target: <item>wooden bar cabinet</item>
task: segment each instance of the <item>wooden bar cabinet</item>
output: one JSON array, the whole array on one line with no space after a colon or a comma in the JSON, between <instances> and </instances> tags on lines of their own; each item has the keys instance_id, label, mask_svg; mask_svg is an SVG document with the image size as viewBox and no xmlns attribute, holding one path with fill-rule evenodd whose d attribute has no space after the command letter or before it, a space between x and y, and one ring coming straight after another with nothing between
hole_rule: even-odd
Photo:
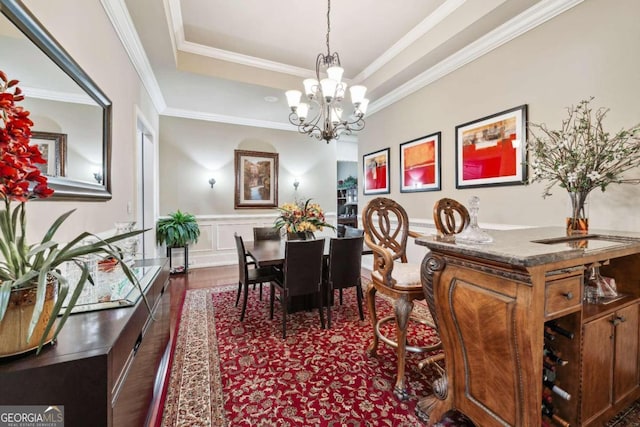
<instances>
[{"instance_id":1,"label":"wooden bar cabinet","mask_svg":"<svg viewBox=\"0 0 640 427\"><path fill-rule=\"evenodd\" d=\"M639 354L640 262L640 233L612 231L593 231L587 236L566 236L564 228L532 228L490 232L495 241L489 244L468 244L439 241L435 236L417 239L416 243L430 248L422 263L422 279L428 301L430 295L444 350L446 372L435 398L426 398L418 405L423 417L434 423L450 408L464 412L477 426L540 426L542 421L543 365L545 341L554 337L553 347L568 364L555 367L555 383L571 395L569 401L554 396L553 405L558 416L572 426L599 426L640 397ZM594 265L599 265L602 276L614 278L621 297L603 304L588 304L583 299L585 281ZM573 340L562 336L544 337L550 321L573 333Z\"/></svg>"}]
</instances>

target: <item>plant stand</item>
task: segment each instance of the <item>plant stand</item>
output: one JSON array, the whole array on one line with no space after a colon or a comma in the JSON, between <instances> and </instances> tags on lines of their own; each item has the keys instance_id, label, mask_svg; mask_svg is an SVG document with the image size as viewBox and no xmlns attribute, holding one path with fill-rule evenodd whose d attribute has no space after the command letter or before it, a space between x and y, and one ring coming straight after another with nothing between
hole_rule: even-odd
<instances>
[{"instance_id":1,"label":"plant stand","mask_svg":"<svg viewBox=\"0 0 640 427\"><path fill-rule=\"evenodd\" d=\"M169 259L169 266L170 274L183 274L188 272L188 245L184 245L186 246L181 246L167 247L167 256ZM184 249L184 265L180 267L172 268L172 249Z\"/></svg>"}]
</instances>

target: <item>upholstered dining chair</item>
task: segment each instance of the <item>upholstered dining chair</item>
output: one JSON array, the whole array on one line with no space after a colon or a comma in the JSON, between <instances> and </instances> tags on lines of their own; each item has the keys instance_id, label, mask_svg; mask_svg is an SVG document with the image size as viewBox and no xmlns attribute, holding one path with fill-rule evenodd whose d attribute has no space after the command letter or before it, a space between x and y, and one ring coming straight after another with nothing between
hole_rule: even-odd
<instances>
[{"instance_id":1,"label":"upholstered dining chair","mask_svg":"<svg viewBox=\"0 0 640 427\"><path fill-rule=\"evenodd\" d=\"M234 235L237 251L239 271L239 277L238 288L235 305L238 305L242 290L244 290L243 303L240 318L241 322L244 320L248 297L249 285L254 284L254 290L255 288L255 284L260 284L260 295L262 292L262 283L268 283L275 279L276 273L273 267L258 267L249 269L248 266L247 257L243 240L236 232Z\"/></svg>"},{"instance_id":2,"label":"upholstered dining chair","mask_svg":"<svg viewBox=\"0 0 640 427\"><path fill-rule=\"evenodd\" d=\"M322 276L325 239L302 240L287 241L285 245L285 255L282 276L279 275L271 281L270 302L270 319L273 319L275 291L279 291L282 311L282 337L286 339L286 319L290 298L295 296L312 295L318 307L322 328L325 328L324 313L322 306Z\"/></svg>"},{"instance_id":3,"label":"upholstered dining chair","mask_svg":"<svg viewBox=\"0 0 640 427\"><path fill-rule=\"evenodd\" d=\"M363 306L362 308L363 294L361 283L361 265L363 242L363 236L357 237L331 238L330 245L327 274L327 320L328 328L331 328L332 317L331 312L331 308L334 291L338 288L340 295L340 306L343 302L342 293L343 289L355 287L358 308L360 319L364 321Z\"/></svg>"},{"instance_id":4,"label":"upholstered dining chair","mask_svg":"<svg viewBox=\"0 0 640 427\"><path fill-rule=\"evenodd\" d=\"M254 227L253 229L254 241L267 240L281 240L280 230L273 227Z\"/></svg>"},{"instance_id":5,"label":"upholstered dining chair","mask_svg":"<svg viewBox=\"0 0 640 427\"><path fill-rule=\"evenodd\" d=\"M372 282L367 291L367 301L370 319L373 329L373 339L367 351L372 356L376 354L379 340L395 348L397 359L397 373L394 393L400 400L405 400L409 397L406 390L405 375L405 357L407 351L418 353L433 351L440 347L440 342L428 345L408 345L407 340L408 321L413 320L431 327L436 327L427 320L412 315L414 300L425 300L420 274L420 264L407 262L406 249L408 237L419 237L420 235L409 230L409 221L405 209L394 200L382 196L370 201L362 211L362 219L365 243L373 251L373 265L371 275ZM378 319L375 297L378 291L392 300L394 311L393 315ZM381 333L381 325L395 320L395 341Z\"/></svg>"}]
</instances>

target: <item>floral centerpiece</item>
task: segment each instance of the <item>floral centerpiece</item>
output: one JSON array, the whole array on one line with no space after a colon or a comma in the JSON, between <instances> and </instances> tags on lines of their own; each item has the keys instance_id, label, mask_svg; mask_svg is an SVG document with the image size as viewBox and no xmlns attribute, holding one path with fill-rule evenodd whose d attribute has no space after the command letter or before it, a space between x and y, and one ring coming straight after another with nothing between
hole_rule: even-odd
<instances>
[{"instance_id":1,"label":"floral centerpiece","mask_svg":"<svg viewBox=\"0 0 640 427\"><path fill-rule=\"evenodd\" d=\"M316 203L311 203L312 198L305 201L296 201L292 203L287 203L277 208L280 213L273 226L279 230L284 228L287 233L313 233L317 231L322 231L324 227L335 229L334 226L326 222L324 213L321 207Z\"/></svg>"},{"instance_id":2,"label":"floral centerpiece","mask_svg":"<svg viewBox=\"0 0 640 427\"><path fill-rule=\"evenodd\" d=\"M570 198L572 211L567 220L567 230L569 234L588 232L588 219L585 205L589 193L596 188L600 188L603 192L610 183L637 183L638 179L623 179L623 173L640 165L640 124L626 130L621 130L612 135L604 130L603 122L608 110L603 108L593 111L590 104L592 97L568 108L568 118L563 121L560 130L550 130L543 124L529 123L530 136L528 148L532 175L529 182L550 181L544 190L543 198L549 196L551 188L557 184L568 191Z\"/></svg>"},{"instance_id":3,"label":"floral centerpiece","mask_svg":"<svg viewBox=\"0 0 640 427\"><path fill-rule=\"evenodd\" d=\"M26 203L31 200L50 197L55 191L48 186L48 181L37 165L46 163L37 145L30 145L32 122L27 111L16 103L24 99L17 80L10 80L0 69L0 199L5 205L0 211L0 321L0 356L6 356L31 350L36 348L40 351L44 343L55 339L78 299L86 281L93 283L86 256L92 254L98 254L113 258L119 261L126 276L136 285L140 286L134 274L122 260L122 251L112 243L140 234L142 229L102 239L85 231L67 244L62 245L53 241L54 234L75 209L64 214L55 220L40 242L33 244L27 243L26 230ZM81 273L77 282L71 285L61 272L61 264L69 262L79 266ZM14 327L14 322L21 322L28 312L28 326L19 324ZM63 303L70 293L68 306L63 311ZM58 314L63 314L55 326Z\"/></svg>"}]
</instances>

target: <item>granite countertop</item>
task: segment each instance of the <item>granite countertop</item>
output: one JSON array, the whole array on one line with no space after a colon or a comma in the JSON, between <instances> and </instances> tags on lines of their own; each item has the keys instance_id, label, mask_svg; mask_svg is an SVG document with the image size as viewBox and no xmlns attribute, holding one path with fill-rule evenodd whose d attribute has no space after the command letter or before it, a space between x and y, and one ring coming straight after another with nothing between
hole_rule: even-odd
<instances>
[{"instance_id":1,"label":"granite countertop","mask_svg":"<svg viewBox=\"0 0 640 427\"><path fill-rule=\"evenodd\" d=\"M527 267L574 258L581 255L590 255L602 251L636 246L640 248L640 233L605 230L591 230L588 235L577 237L567 237L565 229L561 227L546 227L542 228L531 228L512 230L488 231L493 238L493 242L485 244L476 244L439 241L435 235L416 239L416 244L435 250L448 251L523 267Z\"/></svg>"}]
</instances>

